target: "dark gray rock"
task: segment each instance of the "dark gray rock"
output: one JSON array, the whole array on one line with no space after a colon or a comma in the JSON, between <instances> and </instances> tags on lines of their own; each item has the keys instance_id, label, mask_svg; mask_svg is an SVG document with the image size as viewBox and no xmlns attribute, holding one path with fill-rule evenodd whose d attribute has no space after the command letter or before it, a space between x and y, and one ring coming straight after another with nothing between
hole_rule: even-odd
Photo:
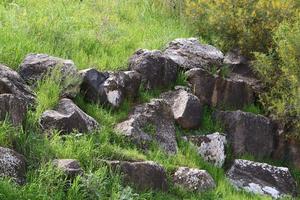
<instances>
[{"instance_id":1,"label":"dark gray rock","mask_svg":"<svg viewBox=\"0 0 300 200\"><path fill-rule=\"evenodd\" d=\"M241 160L237 159L239 160L235 160L233 165L228 172L227 175L228 178L231 183L238 188L243 189L249 192L252 192L258 194L270 195L274 198L282 197L286 195L292 195L292 196L296 195L297 186L295 181L294 181L292 176L288 169L284 167L277 167L269 165L265 163L261 163L245 160Z\"/></svg>"},{"instance_id":2,"label":"dark gray rock","mask_svg":"<svg viewBox=\"0 0 300 200\"><path fill-rule=\"evenodd\" d=\"M107 164L111 166L114 170L118 168L123 175L124 181L124 182L133 186L137 189L140 190L149 190L147 189L158 190L167 191L168 187L167 182L167 178L166 173L163 167L160 165L152 161L126 162L128 161L106 161Z\"/></svg>"},{"instance_id":3,"label":"dark gray rock","mask_svg":"<svg viewBox=\"0 0 300 200\"><path fill-rule=\"evenodd\" d=\"M160 51L156 50L151 51L143 49L140 49L130 58L129 63L129 68L141 74L142 84L145 89L150 89L167 87L176 82L177 77L178 65L172 60L166 56Z\"/></svg>"},{"instance_id":4,"label":"dark gray rock","mask_svg":"<svg viewBox=\"0 0 300 200\"><path fill-rule=\"evenodd\" d=\"M209 173L207 171L203 170L196 169L194 168L181 167L179 168L178 168L174 175L173 179L175 184L176 185L185 189L192 191L196 191L200 192L210 190L216 187L216 185L213 179Z\"/></svg>"},{"instance_id":5,"label":"dark gray rock","mask_svg":"<svg viewBox=\"0 0 300 200\"><path fill-rule=\"evenodd\" d=\"M178 89L178 90L166 92L162 94L161 95L160 97L165 100L171 105L175 121L182 127L188 129L195 129L199 127L202 118L203 108L198 97L182 89Z\"/></svg>"},{"instance_id":6,"label":"dark gray rock","mask_svg":"<svg viewBox=\"0 0 300 200\"><path fill-rule=\"evenodd\" d=\"M182 138L193 144L197 149L199 155L205 160L213 164L217 167L222 167L225 161L226 157L226 155L225 150L227 141L225 135L217 132L216 133L205 135L185 136Z\"/></svg>"},{"instance_id":7,"label":"dark gray rock","mask_svg":"<svg viewBox=\"0 0 300 200\"><path fill-rule=\"evenodd\" d=\"M255 93L252 87L246 82L241 79L233 79L223 78L219 76L210 74L210 73L202 69L192 69L185 73L190 84L194 94L200 99L200 101L211 106L218 107L227 107L231 108L240 109L247 105L253 103L255 99Z\"/></svg>"},{"instance_id":8,"label":"dark gray rock","mask_svg":"<svg viewBox=\"0 0 300 200\"><path fill-rule=\"evenodd\" d=\"M25 182L26 168L26 162L24 156L18 153L13 150L6 148L0 147L0 177L3 177L10 178L14 181L19 184L24 184Z\"/></svg>"},{"instance_id":9,"label":"dark gray rock","mask_svg":"<svg viewBox=\"0 0 300 200\"><path fill-rule=\"evenodd\" d=\"M210 45L206 45L200 44L196 38L179 38L169 43L164 53L179 65L182 69L186 70L194 68L209 68L213 66L217 66L217 67L221 66L223 62L224 56L222 52L216 48Z\"/></svg>"},{"instance_id":10,"label":"dark gray rock","mask_svg":"<svg viewBox=\"0 0 300 200\"><path fill-rule=\"evenodd\" d=\"M231 145L233 149L233 154L238 155L248 153L257 157L270 157L274 148L275 134L276 132L274 123L269 119L261 115L257 115L250 113L239 111L218 111L214 113L215 118L222 124L224 125L225 131L228 137L228 140Z\"/></svg>"},{"instance_id":11,"label":"dark gray rock","mask_svg":"<svg viewBox=\"0 0 300 200\"><path fill-rule=\"evenodd\" d=\"M83 174L83 170L80 165L79 161L72 159L57 159L53 161L54 166L58 168L58 169L63 171L66 176L70 179L72 179Z\"/></svg>"},{"instance_id":12,"label":"dark gray rock","mask_svg":"<svg viewBox=\"0 0 300 200\"><path fill-rule=\"evenodd\" d=\"M85 113L69 99L65 98L61 99L57 107L53 110L48 110L43 113L40 120L41 127L45 130L49 130L56 129L56 130L61 131L62 134L66 134L70 133L75 130L79 131L80 133L89 132L90 132L98 128L99 125L96 120L89 116Z\"/></svg>"},{"instance_id":13,"label":"dark gray rock","mask_svg":"<svg viewBox=\"0 0 300 200\"><path fill-rule=\"evenodd\" d=\"M148 145L151 141L156 141L161 147L164 150L168 153L173 154L177 152L177 144L175 134L175 124L172 111L170 105L165 101L161 99L154 99L149 103L144 104L135 107L134 111L129 115L128 120L120 123L116 126L116 130L123 135L129 138L143 149L147 149Z\"/></svg>"},{"instance_id":14,"label":"dark gray rock","mask_svg":"<svg viewBox=\"0 0 300 200\"><path fill-rule=\"evenodd\" d=\"M25 101L27 105L31 105L33 104L35 100L35 96L34 94L29 87L25 84L24 80L20 77L18 73L5 66L0 64L0 94L12 94L19 98L20 98Z\"/></svg>"}]
</instances>

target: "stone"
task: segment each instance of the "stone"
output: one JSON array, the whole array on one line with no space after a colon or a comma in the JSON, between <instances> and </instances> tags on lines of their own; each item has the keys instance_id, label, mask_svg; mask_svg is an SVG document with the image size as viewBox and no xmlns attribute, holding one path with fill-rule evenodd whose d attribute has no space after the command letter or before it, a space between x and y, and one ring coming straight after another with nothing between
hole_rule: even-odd
<instances>
[{"instance_id":1,"label":"stone","mask_svg":"<svg viewBox=\"0 0 300 200\"><path fill-rule=\"evenodd\" d=\"M45 130L52 130L54 129L59 131L63 134L67 134L72 132L76 130L77 131L81 133L90 132L91 132L99 127L99 125L96 120L91 117L85 113L69 99L65 98L64 98L59 101L59 102L58 106L53 110L48 110L43 113L40 120L41 127Z\"/></svg>"},{"instance_id":2,"label":"stone","mask_svg":"<svg viewBox=\"0 0 300 200\"><path fill-rule=\"evenodd\" d=\"M183 188L190 191L194 191L201 192L205 191L210 190L216 187L216 185L213 179L209 173L205 170L195 169L196 168L179 167L175 173L173 179L175 185Z\"/></svg>"},{"instance_id":3,"label":"stone","mask_svg":"<svg viewBox=\"0 0 300 200\"><path fill-rule=\"evenodd\" d=\"M236 79L224 78L220 76L211 74L207 71L199 68L195 68L190 70L186 72L188 82L190 84L194 94L200 99L200 101L210 106L221 108L228 107L234 109L240 109L249 104L254 103L255 99L255 93L252 87L246 82L241 79Z\"/></svg>"},{"instance_id":4,"label":"stone","mask_svg":"<svg viewBox=\"0 0 300 200\"><path fill-rule=\"evenodd\" d=\"M160 50L155 50L149 51L151 50L140 49L130 58L129 62L129 66L130 70L133 70L141 74L142 84L143 88L148 90L158 88L162 88L167 87L176 82L178 69L178 65L171 59L163 54Z\"/></svg>"},{"instance_id":5,"label":"stone","mask_svg":"<svg viewBox=\"0 0 300 200\"><path fill-rule=\"evenodd\" d=\"M247 153L252 155L256 157L268 157L272 154L274 147L274 143L275 137L276 127L272 121L266 117L260 115L256 115L252 113L249 113L238 110L239 111L216 111L214 114L214 118L218 121L224 126L227 136L229 144L232 146L233 154L236 156Z\"/></svg>"},{"instance_id":6,"label":"stone","mask_svg":"<svg viewBox=\"0 0 300 200\"><path fill-rule=\"evenodd\" d=\"M123 177L125 183L133 186L137 189L142 191L143 190L149 190L147 189L158 190L167 191L168 189L167 179L166 172L162 166L152 161L140 161L136 162L120 161L106 161L106 162L113 170L118 169L122 173Z\"/></svg>"},{"instance_id":7,"label":"stone","mask_svg":"<svg viewBox=\"0 0 300 200\"><path fill-rule=\"evenodd\" d=\"M10 178L15 182L18 184L23 184L25 183L26 169L26 161L23 155L20 154L15 151L8 148L0 147L0 177L3 177Z\"/></svg>"},{"instance_id":8,"label":"stone","mask_svg":"<svg viewBox=\"0 0 300 200\"><path fill-rule=\"evenodd\" d=\"M160 98L164 99L165 100L171 105L175 121L183 128L188 129L194 129L199 128L201 122L203 110L202 104L201 104L199 98L194 95L193 94L182 89L178 89L178 90L166 92L162 94L161 94Z\"/></svg>"},{"instance_id":9,"label":"stone","mask_svg":"<svg viewBox=\"0 0 300 200\"><path fill-rule=\"evenodd\" d=\"M79 176L83 175L83 169L82 169L78 160L70 159L54 159L53 162L54 166L58 168L58 169L63 171L66 176L70 179L73 179L77 176Z\"/></svg>"},{"instance_id":10,"label":"stone","mask_svg":"<svg viewBox=\"0 0 300 200\"><path fill-rule=\"evenodd\" d=\"M129 116L127 120L117 124L116 128L117 132L123 135L128 138L135 143L142 149L147 149L149 145L152 141L156 141L163 150L169 154L173 154L177 152L177 145L175 133L175 124L172 110L169 104L165 101L161 99L154 99L149 103L144 104L136 106L133 111Z\"/></svg>"},{"instance_id":11,"label":"stone","mask_svg":"<svg viewBox=\"0 0 300 200\"><path fill-rule=\"evenodd\" d=\"M166 56L170 58L179 65L181 69L187 70L195 68L204 68L206 69L214 66L219 67L223 64L224 55L220 50L213 46L209 45L200 44L196 38L179 38L172 41L168 44L164 52Z\"/></svg>"},{"instance_id":12,"label":"stone","mask_svg":"<svg viewBox=\"0 0 300 200\"><path fill-rule=\"evenodd\" d=\"M296 183L293 178L288 168L284 167L278 167L270 165L269 164L237 159L233 164L229 171L227 173L227 177L232 184L236 187L256 194L268 195L274 198L278 198L282 197L286 195L290 195L295 196L297 189Z\"/></svg>"},{"instance_id":13,"label":"stone","mask_svg":"<svg viewBox=\"0 0 300 200\"><path fill-rule=\"evenodd\" d=\"M22 125L22 123L25 117L27 110L26 102L20 98L15 95L11 94L0 94L0 120L5 120L7 116L8 118L8 120L14 125Z\"/></svg>"},{"instance_id":14,"label":"stone","mask_svg":"<svg viewBox=\"0 0 300 200\"><path fill-rule=\"evenodd\" d=\"M216 133L205 135L185 136L182 138L187 141L188 141L194 145L197 149L198 153L204 160L209 162L213 164L215 166L221 168L225 162L226 156L226 155L225 151L227 142L226 137L225 135L217 132Z\"/></svg>"},{"instance_id":15,"label":"stone","mask_svg":"<svg viewBox=\"0 0 300 200\"><path fill-rule=\"evenodd\" d=\"M26 105L33 105L35 101L35 96L33 92L31 90L25 83L23 79L19 76L19 74L6 66L0 64L0 94L12 94L26 102Z\"/></svg>"}]
</instances>

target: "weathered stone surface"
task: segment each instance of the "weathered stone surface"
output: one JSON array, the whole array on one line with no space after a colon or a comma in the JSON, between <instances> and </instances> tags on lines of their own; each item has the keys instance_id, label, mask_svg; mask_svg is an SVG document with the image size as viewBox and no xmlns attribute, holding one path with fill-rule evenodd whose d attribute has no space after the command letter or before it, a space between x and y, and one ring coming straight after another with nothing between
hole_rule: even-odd
<instances>
[{"instance_id":1,"label":"weathered stone surface","mask_svg":"<svg viewBox=\"0 0 300 200\"><path fill-rule=\"evenodd\" d=\"M128 161L106 161L106 163L110 165L113 169L119 169L123 175L124 177L124 183L132 185L139 190L148 190L146 189L160 190L167 191L168 187L167 182L166 172L162 166L152 161L126 162Z\"/></svg>"},{"instance_id":2,"label":"weathered stone surface","mask_svg":"<svg viewBox=\"0 0 300 200\"><path fill-rule=\"evenodd\" d=\"M81 175L83 174L83 170L80 165L79 161L72 159L57 159L53 161L54 166L55 166L59 169L63 171L66 176L71 179L75 178L76 176Z\"/></svg>"},{"instance_id":3,"label":"weathered stone surface","mask_svg":"<svg viewBox=\"0 0 300 200\"><path fill-rule=\"evenodd\" d=\"M19 98L23 99L26 103L27 104L33 104L35 99L35 96L28 86L25 84L24 80L20 77L18 73L5 66L0 64L0 94L12 94Z\"/></svg>"},{"instance_id":4,"label":"weathered stone surface","mask_svg":"<svg viewBox=\"0 0 300 200\"><path fill-rule=\"evenodd\" d=\"M216 184L211 176L207 171L203 170L196 169L194 168L181 167L179 168L178 168L174 175L174 184L178 186L191 191L204 191L209 190L215 188Z\"/></svg>"},{"instance_id":5,"label":"weathered stone surface","mask_svg":"<svg viewBox=\"0 0 300 200\"><path fill-rule=\"evenodd\" d=\"M145 89L150 89L166 87L175 82L177 78L178 65L171 59L163 54L161 51L156 50L150 51L151 50L140 49L130 58L129 63L129 69L136 71L141 74L142 84Z\"/></svg>"},{"instance_id":6,"label":"weathered stone surface","mask_svg":"<svg viewBox=\"0 0 300 200\"><path fill-rule=\"evenodd\" d=\"M199 127L200 125L201 120L202 116L202 111L203 109L199 99L194 95L182 89L178 89L178 90L166 92L162 94L161 95L160 97L165 100L171 105L174 117L174 118L179 125L184 128L189 129L194 129Z\"/></svg>"},{"instance_id":7,"label":"weathered stone surface","mask_svg":"<svg viewBox=\"0 0 300 200\"><path fill-rule=\"evenodd\" d=\"M24 184L25 182L26 166L26 162L24 156L10 149L6 148L0 147L0 177L6 177L10 178L14 181L19 184Z\"/></svg>"},{"instance_id":8,"label":"weathered stone surface","mask_svg":"<svg viewBox=\"0 0 300 200\"><path fill-rule=\"evenodd\" d=\"M213 164L218 167L222 167L225 161L226 157L225 150L227 141L225 135L217 132L212 134L206 135L185 136L182 138L190 142L194 145L195 145L197 149L200 156L205 160Z\"/></svg>"},{"instance_id":9,"label":"weathered stone surface","mask_svg":"<svg viewBox=\"0 0 300 200\"><path fill-rule=\"evenodd\" d=\"M234 161L234 163L230 170L228 171L227 176L229 180L233 185L244 190L258 194L263 194L272 196L273 198L277 198L281 197L285 195L296 195L296 191L297 189L296 184L292 177L290 172L289 172L288 168L282 167L277 167L269 165L264 163L260 163L246 160L238 160L240 159Z\"/></svg>"},{"instance_id":10,"label":"weathered stone surface","mask_svg":"<svg viewBox=\"0 0 300 200\"><path fill-rule=\"evenodd\" d=\"M182 68L186 70L194 68L208 68L214 66L221 66L223 62L224 56L222 52L216 48L210 45L206 45L200 44L196 38L179 38L169 43L164 53L178 64Z\"/></svg>"},{"instance_id":11,"label":"weathered stone surface","mask_svg":"<svg viewBox=\"0 0 300 200\"><path fill-rule=\"evenodd\" d=\"M134 142L138 144L141 148L146 149L150 141L156 141L161 147L165 151L172 154L177 152L177 144L175 134L175 127L174 122L173 113L169 104L165 101L161 99L154 99L149 103L144 104L135 107L134 111L129 115L128 120L120 123L116 126L116 130L120 133L129 138Z\"/></svg>"},{"instance_id":12,"label":"weathered stone surface","mask_svg":"<svg viewBox=\"0 0 300 200\"><path fill-rule=\"evenodd\" d=\"M234 79L223 78L219 76L210 74L210 73L202 69L192 69L186 72L188 81L190 84L194 94L200 99L200 101L211 106L218 107L227 107L239 109L254 102L255 98L255 93L252 87L243 80L238 78Z\"/></svg>"},{"instance_id":13,"label":"weathered stone surface","mask_svg":"<svg viewBox=\"0 0 300 200\"><path fill-rule=\"evenodd\" d=\"M275 131L275 127L273 122L269 119L261 115L256 115L252 113L243 112L238 110L239 111L219 111L214 113L215 118L223 124L225 129L225 133L227 134L229 143L230 143L233 149L233 154L236 155L247 153L259 157L269 157L274 149Z\"/></svg>"},{"instance_id":14,"label":"weathered stone surface","mask_svg":"<svg viewBox=\"0 0 300 200\"><path fill-rule=\"evenodd\" d=\"M0 120L4 120L7 117L13 125L22 125L22 123L26 114L27 109L26 102L20 98L12 94L0 94Z\"/></svg>"},{"instance_id":15,"label":"weathered stone surface","mask_svg":"<svg viewBox=\"0 0 300 200\"><path fill-rule=\"evenodd\" d=\"M118 107L121 105L125 98L137 98L138 92L140 86L141 78L140 74L134 71L127 71L113 72L111 73L107 72L101 73L94 69L87 69L79 72L83 78L83 82L81 85L81 92L84 94L86 99L90 101L102 104L107 104L113 107Z\"/></svg>"},{"instance_id":16,"label":"weathered stone surface","mask_svg":"<svg viewBox=\"0 0 300 200\"><path fill-rule=\"evenodd\" d=\"M82 133L85 132L90 132L96 129L99 125L96 120L89 116L85 113L69 99L65 98L61 99L58 105L55 109L56 110L48 110L43 113L41 117L40 122L41 125L44 130L49 130L54 129L59 130L63 134L71 133L72 131L76 130Z\"/></svg>"}]
</instances>

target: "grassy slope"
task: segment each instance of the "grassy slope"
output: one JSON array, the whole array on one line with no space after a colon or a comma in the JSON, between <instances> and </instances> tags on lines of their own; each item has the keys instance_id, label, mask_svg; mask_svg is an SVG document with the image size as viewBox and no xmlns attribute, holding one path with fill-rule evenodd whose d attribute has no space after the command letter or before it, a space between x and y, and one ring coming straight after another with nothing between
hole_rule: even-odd
<instances>
[{"instance_id":1,"label":"grassy slope","mask_svg":"<svg viewBox=\"0 0 300 200\"><path fill-rule=\"evenodd\" d=\"M1 123L0 128L0 146L12 147L26 156L28 163L27 185L21 187L17 186L7 180L0 182L0 199L165 199L226 199L230 200L251 199L265 199L265 198L237 191L231 187L224 177L224 171L213 167L202 160L190 145L180 140L180 136L187 133L183 130L178 129L179 153L174 156L167 156L153 145L152 149L146 153L141 152L122 138L114 133L113 128L115 124L125 118L132 106L132 102L127 102L117 111L111 110L84 102L81 96L77 97L76 102L82 109L99 121L102 126L101 130L92 134L80 136L72 135L63 137L56 134L48 138L41 134L37 124L39 115L46 109L53 107L57 102L60 89L53 77L42 82L36 90L38 97L38 106L36 112L29 112L23 129L16 127L12 127L7 123ZM173 16L167 14L166 10L156 8L151 0L109 0L88 0L81 2L73 0L65 1L37 0L18 0L14 1L2 0L0 4L0 63L4 63L15 69L28 52L40 52L72 59L81 69L90 66L94 66L101 70L106 69L114 70L125 67L127 58L138 48L160 48L173 38L190 36L188 29ZM208 170L217 182L217 189L204 193L191 193L171 186L169 193L149 192L138 193L130 188L121 186L119 174L113 174L98 162L100 158L111 159L126 159L153 160L163 165L168 171L169 176L177 166L195 167ZM63 178L59 172L53 169L48 162L55 158L74 158L80 160L88 176L84 178L77 178L69 190L65 193ZM209 117L209 112L207 112L202 131L207 132L219 130ZM139 101L144 102L158 95L159 91L142 92Z\"/></svg>"}]
</instances>

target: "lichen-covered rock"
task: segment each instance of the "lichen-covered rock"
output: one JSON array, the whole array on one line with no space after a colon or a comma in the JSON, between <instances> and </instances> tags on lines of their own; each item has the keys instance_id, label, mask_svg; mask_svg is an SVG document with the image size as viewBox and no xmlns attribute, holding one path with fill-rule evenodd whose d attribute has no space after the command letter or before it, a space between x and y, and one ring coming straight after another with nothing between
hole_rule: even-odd
<instances>
[{"instance_id":1,"label":"lichen-covered rock","mask_svg":"<svg viewBox=\"0 0 300 200\"><path fill-rule=\"evenodd\" d=\"M163 167L160 165L152 161L140 161L136 162L118 161L106 161L106 163L114 169L119 169L122 174L123 174L124 182L133 186L139 190L149 190L147 189L158 190L167 191L168 187L167 182L167 178L166 173Z\"/></svg>"},{"instance_id":2,"label":"lichen-covered rock","mask_svg":"<svg viewBox=\"0 0 300 200\"><path fill-rule=\"evenodd\" d=\"M206 45L200 44L196 38L180 38L173 41L168 44L166 50L164 51L165 55L169 57L178 64L181 68L186 70L194 68L208 68L214 66L221 66L224 58L224 56L222 52L216 48L210 45Z\"/></svg>"},{"instance_id":3,"label":"lichen-covered rock","mask_svg":"<svg viewBox=\"0 0 300 200\"><path fill-rule=\"evenodd\" d=\"M216 184L211 176L207 171L193 168L181 167L179 168L178 168L174 175L173 179L175 184L176 185L185 189L192 191L196 191L200 192L209 190L215 188Z\"/></svg>"},{"instance_id":4,"label":"lichen-covered rock","mask_svg":"<svg viewBox=\"0 0 300 200\"><path fill-rule=\"evenodd\" d=\"M247 191L252 192L258 194L263 194L272 196L273 198L277 198L281 197L285 195L290 195L295 196L297 189L296 184L288 169L284 167L277 167L269 165L265 163L261 163L245 160L237 159L227 173L227 177L232 184L238 188L244 189Z\"/></svg>"},{"instance_id":5,"label":"lichen-covered rock","mask_svg":"<svg viewBox=\"0 0 300 200\"><path fill-rule=\"evenodd\" d=\"M71 179L75 178L76 176L81 175L83 174L83 170L80 165L79 161L72 159L57 159L53 161L54 166L63 171L66 176Z\"/></svg>"},{"instance_id":6,"label":"lichen-covered rock","mask_svg":"<svg viewBox=\"0 0 300 200\"><path fill-rule=\"evenodd\" d=\"M160 146L160 147L168 153L173 154L177 152L177 144L175 134L175 124L172 110L169 104L165 101L161 99L154 99L149 103L144 104L135 107L133 112L129 115L128 120L120 123L116 126L116 130L123 135L127 137L134 142L144 149L147 149L149 142L156 141Z\"/></svg>"},{"instance_id":7,"label":"lichen-covered rock","mask_svg":"<svg viewBox=\"0 0 300 200\"><path fill-rule=\"evenodd\" d=\"M19 184L24 184L25 182L26 166L26 162L24 156L10 149L6 148L0 147L0 177L5 177L10 178L14 181Z\"/></svg>"},{"instance_id":8,"label":"lichen-covered rock","mask_svg":"<svg viewBox=\"0 0 300 200\"><path fill-rule=\"evenodd\" d=\"M161 88L166 87L176 82L177 76L178 66L173 60L166 56L160 51L156 50L150 51L151 50L140 49L130 58L129 63L129 68L141 74L142 84L145 89L150 89Z\"/></svg>"},{"instance_id":9,"label":"lichen-covered rock","mask_svg":"<svg viewBox=\"0 0 300 200\"><path fill-rule=\"evenodd\" d=\"M225 150L227 141L225 135L217 132L212 134L206 135L185 136L182 138L190 142L194 145L195 145L200 156L205 160L213 164L218 167L222 167L225 161L226 157Z\"/></svg>"},{"instance_id":10,"label":"lichen-covered rock","mask_svg":"<svg viewBox=\"0 0 300 200\"><path fill-rule=\"evenodd\" d=\"M222 124L224 125L225 131L228 137L228 142L232 145L233 154L235 156L247 153L257 157L270 157L274 148L274 144L276 128L273 122L269 119L261 115L256 115L252 113L243 112L239 110L237 111L218 111L214 113L214 117Z\"/></svg>"},{"instance_id":11,"label":"lichen-covered rock","mask_svg":"<svg viewBox=\"0 0 300 200\"><path fill-rule=\"evenodd\" d=\"M96 120L91 117L85 113L69 99L65 98L64 98L59 101L59 102L58 106L53 110L48 110L43 113L41 117L40 122L41 125L44 130L50 130L54 129L59 131L63 134L67 134L70 133L75 130L81 132L79 133L90 132L100 127Z\"/></svg>"},{"instance_id":12,"label":"lichen-covered rock","mask_svg":"<svg viewBox=\"0 0 300 200\"><path fill-rule=\"evenodd\" d=\"M18 73L5 66L0 64L0 94L12 94L21 99L24 100L27 105L31 105L33 104L35 100L35 96L34 94L29 87L25 84L24 80L20 77Z\"/></svg>"},{"instance_id":13,"label":"lichen-covered rock","mask_svg":"<svg viewBox=\"0 0 300 200\"><path fill-rule=\"evenodd\" d=\"M207 71L202 69L192 69L186 72L188 82L193 90L193 92L200 100L202 102L211 106L220 108L225 107L240 109L247 105L253 103L255 99L255 93L252 87L247 82L242 79L237 78L224 78L220 76L211 74Z\"/></svg>"},{"instance_id":14,"label":"lichen-covered rock","mask_svg":"<svg viewBox=\"0 0 300 200\"><path fill-rule=\"evenodd\" d=\"M160 97L165 100L171 105L175 121L183 128L190 129L194 129L199 127L201 121L203 109L199 99L194 95L182 89L178 89L178 90L166 92L162 94L161 95Z\"/></svg>"}]
</instances>

